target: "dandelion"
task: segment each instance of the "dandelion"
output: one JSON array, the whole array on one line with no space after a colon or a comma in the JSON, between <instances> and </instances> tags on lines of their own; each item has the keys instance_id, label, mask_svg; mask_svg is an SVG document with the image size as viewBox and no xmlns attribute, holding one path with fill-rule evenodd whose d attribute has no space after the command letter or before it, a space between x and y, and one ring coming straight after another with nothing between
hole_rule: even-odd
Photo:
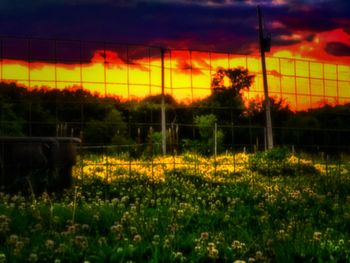
<instances>
[{"instance_id":1,"label":"dandelion","mask_svg":"<svg viewBox=\"0 0 350 263\"><path fill-rule=\"evenodd\" d=\"M101 246L107 245L107 239L104 237L100 237L98 240L98 244Z\"/></svg>"},{"instance_id":2,"label":"dandelion","mask_svg":"<svg viewBox=\"0 0 350 263\"><path fill-rule=\"evenodd\" d=\"M75 225L70 225L69 227L68 225L67 232L69 234L75 234L73 233L77 232L77 226Z\"/></svg>"},{"instance_id":3,"label":"dandelion","mask_svg":"<svg viewBox=\"0 0 350 263\"><path fill-rule=\"evenodd\" d=\"M83 231L88 231L90 228L91 227L87 224L84 224L81 226Z\"/></svg>"},{"instance_id":4,"label":"dandelion","mask_svg":"<svg viewBox=\"0 0 350 263\"><path fill-rule=\"evenodd\" d=\"M159 235L154 235L152 242L153 245L155 246L159 245L160 237Z\"/></svg>"},{"instance_id":5,"label":"dandelion","mask_svg":"<svg viewBox=\"0 0 350 263\"><path fill-rule=\"evenodd\" d=\"M50 239L48 239L47 241L46 239L45 246L48 250L52 250L54 247L54 241Z\"/></svg>"},{"instance_id":6,"label":"dandelion","mask_svg":"<svg viewBox=\"0 0 350 263\"><path fill-rule=\"evenodd\" d=\"M5 215L0 215L0 233L5 233L9 231L9 226L10 218L9 218Z\"/></svg>"},{"instance_id":7,"label":"dandelion","mask_svg":"<svg viewBox=\"0 0 350 263\"><path fill-rule=\"evenodd\" d=\"M66 249L66 245L64 243L60 243L62 244L59 244L58 248L56 250L57 253L61 254L65 253Z\"/></svg>"},{"instance_id":8,"label":"dandelion","mask_svg":"<svg viewBox=\"0 0 350 263\"><path fill-rule=\"evenodd\" d=\"M235 250L241 250L242 248L241 242L237 240L234 240L232 243L231 247Z\"/></svg>"},{"instance_id":9,"label":"dandelion","mask_svg":"<svg viewBox=\"0 0 350 263\"><path fill-rule=\"evenodd\" d=\"M28 258L29 263L30 262L34 262L38 261L38 257L36 253L31 253Z\"/></svg>"},{"instance_id":10,"label":"dandelion","mask_svg":"<svg viewBox=\"0 0 350 263\"><path fill-rule=\"evenodd\" d=\"M260 251L256 251L256 252L255 256L256 260L262 260L263 258L263 253Z\"/></svg>"},{"instance_id":11,"label":"dandelion","mask_svg":"<svg viewBox=\"0 0 350 263\"><path fill-rule=\"evenodd\" d=\"M286 234L285 230L282 229L278 231L277 234L277 239L280 240L285 240L287 235Z\"/></svg>"},{"instance_id":12,"label":"dandelion","mask_svg":"<svg viewBox=\"0 0 350 263\"><path fill-rule=\"evenodd\" d=\"M141 242L142 238L141 239L141 235L137 234L133 237L133 241L137 242L137 243Z\"/></svg>"},{"instance_id":13,"label":"dandelion","mask_svg":"<svg viewBox=\"0 0 350 263\"><path fill-rule=\"evenodd\" d=\"M207 232L202 232L201 235L201 240L208 240L209 238L209 233Z\"/></svg>"},{"instance_id":14,"label":"dandelion","mask_svg":"<svg viewBox=\"0 0 350 263\"><path fill-rule=\"evenodd\" d=\"M166 248L170 248L171 244L171 242L167 237L164 241L163 247Z\"/></svg>"},{"instance_id":15,"label":"dandelion","mask_svg":"<svg viewBox=\"0 0 350 263\"><path fill-rule=\"evenodd\" d=\"M313 236L313 240L317 242L320 241L322 233L320 232L314 232Z\"/></svg>"},{"instance_id":16,"label":"dandelion","mask_svg":"<svg viewBox=\"0 0 350 263\"><path fill-rule=\"evenodd\" d=\"M18 236L13 234L11 235L10 236L8 240L8 243L12 245L16 244L16 243L18 240Z\"/></svg>"},{"instance_id":17,"label":"dandelion","mask_svg":"<svg viewBox=\"0 0 350 263\"><path fill-rule=\"evenodd\" d=\"M88 241L86 237L84 236L76 236L74 240L74 244L80 249L82 250L86 250L88 246Z\"/></svg>"},{"instance_id":18,"label":"dandelion","mask_svg":"<svg viewBox=\"0 0 350 263\"><path fill-rule=\"evenodd\" d=\"M194 249L196 253L200 253L202 249L202 247L198 245L194 247L196 248Z\"/></svg>"},{"instance_id":19,"label":"dandelion","mask_svg":"<svg viewBox=\"0 0 350 263\"><path fill-rule=\"evenodd\" d=\"M179 262L185 261L185 257L184 257L182 252L173 252L173 256L175 259L181 261Z\"/></svg>"},{"instance_id":20,"label":"dandelion","mask_svg":"<svg viewBox=\"0 0 350 263\"><path fill-rule=\"evenodd\" d=\"M219 251L215 248L214 248L208 251L208 257L212 259L217 259L219 254Z\"/></svg>"},{"instance_id":21,"label":"dandelion","mask_svg":"<svg viewBox=\"0 0 350 263\"><path fill-rule=\"evenodd\" d=\"M137 228L132 226L131 225L130 230L131 235L136 235L137 233Z\"/></svg>"},{"instance_id":22,"label":"dandelion","mask_svg":"<svg viewBox=\"0 0 350 263\"><path fill-rule=\"evenodd\" d=\"M24 242L22 241L17 241L15 245L14 252L14 254L18 255L18 253L19 255L24 246Z\"/></svg>"},{"instance_id":23,"label":"dandelion","mask_svg":"<svg viewBox=\"0 0 350 263\"><path fill-rule=\"evenodd\" d=\"M121 233L123 229L123 226L120 224L115 225L111 226L110 231L114 234Z\"/></svg>"}]
</instances>

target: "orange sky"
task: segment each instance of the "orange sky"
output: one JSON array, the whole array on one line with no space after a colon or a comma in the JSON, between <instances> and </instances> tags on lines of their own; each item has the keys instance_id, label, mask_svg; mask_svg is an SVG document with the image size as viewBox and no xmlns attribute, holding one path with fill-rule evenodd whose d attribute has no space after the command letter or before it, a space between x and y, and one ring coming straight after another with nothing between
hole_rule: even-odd
<instances>
[{"instance_id":1,"label":"orange sky","mask_svg":"<svg viewBox=\"0 0 350 263\"><path fill-rule=\"evenodd\" d=\"M161 90L161 63L159 54L133 59L128 64L122 54L112 50L96 50L89 62L80 63L64 63L51 61L43 62L26 62L17 59L2 59L0 66L0 80L5 81L13 81L30 88L41 87L56 88L60 89L75 86L81 86L93 92L97 92L103 95L112 95L124 98L139 99L145 96L159 94ZM268 54L267 61L268 79L270 96L285 98L293 110L299 110L318 106L325 101L332 104L350 102L350 57L335 57L324 51L324 43L334 40L341 40L350 45L349 36L341 29L330 32L317 34L312 41L305 41L285 48L281 47L275 48ZM179 51L173 50L165 54L165 91L180 101L190 101L200 99L210 95L210 84L212 75L218 67L231 68L239 66L247 67L249 71L256 75L255 82L249 92L245 94L246 98L255 98L263 95L262 83L259 57L252 55L248 56L194 51ZM292 37L297 39L301 38L297 31Z\"/></svg>"}]
</instances>

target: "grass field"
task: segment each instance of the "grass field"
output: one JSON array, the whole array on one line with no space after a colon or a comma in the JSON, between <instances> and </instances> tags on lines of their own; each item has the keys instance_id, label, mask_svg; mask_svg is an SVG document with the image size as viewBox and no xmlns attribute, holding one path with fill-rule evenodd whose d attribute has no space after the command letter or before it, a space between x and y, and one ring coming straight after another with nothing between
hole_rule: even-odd
<instances>
[{"instance_id":1,"label":"grass field","mask_svg":"<svg viewBox=\"0 0 350 263\"><path fill-rule=\"evenodd\" d=\"M21 195L0 194L0 262L185 262L350 262L350 163L324 162L315 164L308 159L290 155L240 154L206 158L192 154L137 160L132 160L111 156L85 156L74 169L75 186L64 193L25 197Z\"/></svg>"}]
</instances>

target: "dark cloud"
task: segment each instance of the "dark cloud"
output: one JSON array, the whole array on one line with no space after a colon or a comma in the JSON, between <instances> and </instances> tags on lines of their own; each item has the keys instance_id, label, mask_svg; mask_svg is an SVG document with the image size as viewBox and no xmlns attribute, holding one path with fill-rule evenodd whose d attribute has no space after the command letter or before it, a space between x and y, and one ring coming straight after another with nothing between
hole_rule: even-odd
<instances>
[{"instance_id":1,"label":"dark cloud","mask_svg":"<svg viewBox=\"0 0 350 263\"><path fill-rule=\"evenodd\" d=\"M132 6L103 5L93 3L69 6L61 4L55 4L44 6L21 15L6 15L7 26L0 28L0 34L58 38L69 38L87 40L97 40L152 44L157 45L157 40L165 40L174 44L170 47L177 48L177 43L181 43L184 39L188 39L189 48L206 47L221 49L225 51L242 49L242 45L248 45L252 41L256 40L255 20L256 20L254 7L216 7L180 4L176 3L171 4L143 2ZM242 42L237 44L236 39Z\"/></svg>"},{"instance_id":2,"label":"dark cloud","mask_svg":"<svg viewBox=\"0 0 350 263\"><path fill-rule=\"evenodd\" d=\"M171 48L184 48L219 51L225 51L248 54L257 46L257 24L256 5L261 3L266 24L270 21L277 21L281 26L277 28L265 28L272 33L273 45L285 46L298 43L303 40L312 41L315 33L342 27L350 32L349 13L350 1L336 0L332 1L294 0L279 4L272 0L259 1L255 0L156 0L39 0L33 1L11 0L1 0L0 5L0 35L8 35L49 38L91 40L159 45ZM284 36L292 36L295 31L304 31L310 33L303 39L292 39Z\"/></svg>"},{"instance_id":3,"label":"dark cloud","mask_svg":"<svg viewBox=\"0 0 350 263\"><path fill-rule=\"evenodd\" d=\"M350 45L344 44L346 43L336 42L328 42L325 48L326 52L332 55L337 56L350 56Z\"/></svg>"}]
</instances>

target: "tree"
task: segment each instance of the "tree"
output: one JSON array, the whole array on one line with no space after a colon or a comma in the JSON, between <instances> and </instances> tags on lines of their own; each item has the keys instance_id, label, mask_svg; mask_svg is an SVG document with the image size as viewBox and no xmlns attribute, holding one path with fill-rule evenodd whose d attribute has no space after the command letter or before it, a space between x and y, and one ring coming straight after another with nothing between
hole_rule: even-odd
<instances>
[{"instance_id":1,"label":"tree","mask_svg":"<svg viewBox=\"0 0 350 263\"><path fill-rule=\"evenodd\" d=\"M125 123L122 119L122 116L120 112L114 109L107 114L103 120L98 120L94 119L87 122L85 129L85 139L87 143L96 144L107 144L112 143L121 145L126 143L126 131L127 127Z\"/></svg>"},{"instance_id":2,"label":"tree","mask_svg":"<svg viewBox=\"0 0 350 263\"><path fill-rule=\"evenodd\" d=\"M243 91L249 89L253 82L255 75L250 75L248 70L241 67L230 69L226 69L219 67L213 77L211 84L212 89L214 94L224 92L228 94L232 95L232 97L241 96ZM225 77L229 81L228 85L225 85L227 81L226 81Z\"/></svg>"},{"instance_id":3,"label":"tree","mask_svg":"<svg viewBox=\"0 0 350 263\"><path fill-rule=\"evenodd\" d=\"M220 122L225 123L229 123L236 122L238 117L241 117L245 109L244 101L243 96L243 92L249 89L252 84L254 79L254 75L251 75L248 70L240 67L231 69L218 68L216 72L213 76L212 83L211 81L212 94L201 102L199 106L201 107L205 107L209 109L214 109L214 113ZM204 112L207 114L210 112Z\"/></svg>"}]
</instances>

